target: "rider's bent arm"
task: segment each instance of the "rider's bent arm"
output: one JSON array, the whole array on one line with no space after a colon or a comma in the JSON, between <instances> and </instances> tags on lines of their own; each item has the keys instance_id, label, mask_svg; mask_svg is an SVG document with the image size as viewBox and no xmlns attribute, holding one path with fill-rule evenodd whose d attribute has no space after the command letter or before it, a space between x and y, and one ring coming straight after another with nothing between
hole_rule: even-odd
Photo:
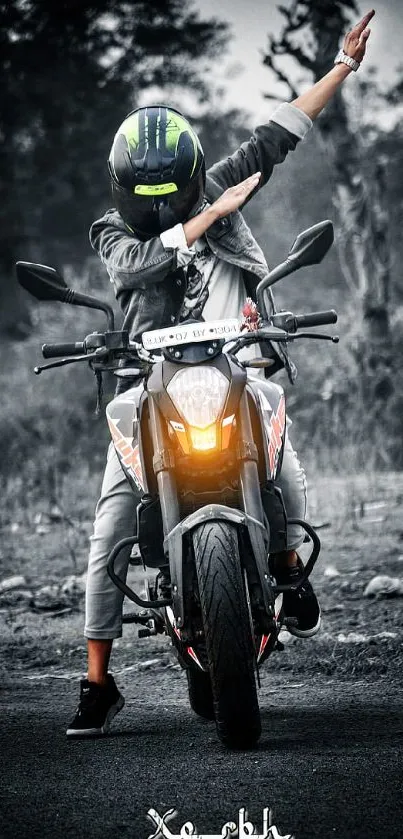
<instances>
[{"instance_id":1,"label":"rider's bent arm","mask_svg":"<svg viewBox=\"0 0 403 839\"><path fill-rule=\"evenodd\" d=\"M133 233L128 232L122 223L117 225L113 214L108 213L92 225L90 232L90 241L106 268L117 295L126 290L141 288L163 281L168 273L187 264L195 254L189 249L186 234L187 225L192 226L191 242L201 236L217 219L213 204L184 225L178 225L146 241L142 241ZM283 161L289 151L295 149L299 140L303 138L312 125L312 121L302 110L286 102L277 108L268 124L257 127L250 140L242 145L234 154L214 165L207 173L223 191L239 183L258 171L262 173L258 189L268 181L275 165Z\"/></svg>"},{"instance_id":2,"label":"rider's bent arm","mask_svg":"<svg viewBox=\"0 0 403 839\"><path fill-rule=\"evenodd\" d=\"M312 121L299 109L287 103L283 103L275 111L268 125L258 126L249 141L244 143L236 152L229 157L220 161L209 169L207 175L224 191L230 187L235 186L258 171L262 173L257 186L250 194L242 206L269 180L275 165L282 162L289 151L294 149L299 140L303 138L312 125ZM193 253L189 248L193 242L205 233L220 216L216 211L214 203L188 221L161 234L161 238L165 246L177 248L178 265L186 265L192 257Z\"/></svg>"},{"instance_id":3,"label":"rider's bent arm","mask_svg":"<svg viewBox=\"0 0 403 839\"><path fill-rule=\"evenodd\" d=\"M124 291L137 288L144 289L150 284L162 282L169 273L179 267L181 263L175 244L165 246L159 236L153 237L146 241L141 241L136 235L125 231L123 227L123 221L118 227L108 212L104 217L94 222L90 230L90 241L93 248L97 252L106 268L117 295Z\"/></svg>"}]
</instances>

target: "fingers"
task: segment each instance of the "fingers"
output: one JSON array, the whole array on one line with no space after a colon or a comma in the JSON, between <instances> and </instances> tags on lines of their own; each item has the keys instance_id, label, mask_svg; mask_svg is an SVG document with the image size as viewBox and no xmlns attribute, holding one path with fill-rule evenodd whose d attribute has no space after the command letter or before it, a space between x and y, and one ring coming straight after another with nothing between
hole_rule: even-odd
<instances>
[{"instance_id":1,"label":"fingers","mask_svg":"<svg viewBox=\"0 0 403 839\"><path fill-rule=\"evenodd\" d=\"M241 183L246 185L253 181L257 179L258 180L260 179L261 173L260 171L257 172L247 178L242 182Z\"/></svg>"},{"instance_id":2,"label":"fingers","mask_svg":"<svg viewBox=\"0 0 403 839\"><path fill-rule=\"evenodd\" d=\"M358 44L360 45L365 44L365 43L368 39L371 32L371 29L367 29L362 32L359 38Z\"/></svg>"},{"instance_id":3,"label":"fingers","mask_svg":"<svg viewBox=\"0 0 403 839\"><path fill-rule=\"evenodd\" d=\"M352 32L356 33L357 34L361 34L366 28L369 22L373 17L375 14L375 10L372 10L367 13L357 25L353 28Z\"/></svg>"},{"instance_id":4,"label":"fingers","mask_svg":"<svg viewBox=\"0 0 403 839\"><path fill-rule=\"evenodd\" d=\"M261 176L261 172L259 171L250 176L239 184L240 187L244 188L249 191L250 190L251 190L256 186L259 181Z\"/></svg>"},{"instance_id":5,"label":"fingers","mask_svg":"<svg viewBox=\"0 0 403 839\"><path fill-rule=\"evenodd\" d=\"M227 189L217 200L214 204L219 211L219 218L230 213L237 209L243 204L244 204L250 194L257 188L262 172L258 171L236 185Z\"/></svg>"}]
</instances>

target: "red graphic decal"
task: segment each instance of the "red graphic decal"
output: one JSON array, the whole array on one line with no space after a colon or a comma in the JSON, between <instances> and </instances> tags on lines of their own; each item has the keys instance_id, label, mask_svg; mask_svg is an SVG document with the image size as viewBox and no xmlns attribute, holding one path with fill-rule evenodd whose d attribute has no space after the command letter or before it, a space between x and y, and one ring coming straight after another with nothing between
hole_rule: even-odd
<instances>
[{"instance_id":1,"label":"red graphic decal","mask_svg":"<svg viewBox=\"0 0 403 839\"><path fill-rule=\"evenodd\" d=\"M174 632L179 640L181 640L181 634L180 630L176 627L174 614L171 608L171 607L168 606L166 612L167 610L167 616L170 624Z\"/></svg>"},{"instance_id":2,"label":"red graphic decal","mask_svg":"<svg viewBox=\"0 0 403 839\"><path fill-rule=\"evenodd\" d=\"M187 652L193 660L194 660L201 670L203 670L203 667L200 662L197 655L194 650L191 646L187 646Z\"/></svg>"},{"instance_id":3,"label":"red graphic decal","mask_svg":"<svg viewBox=\"0 0 403 839\"><path fill-rule=\"evenodd\" d=\"M262 635L258 655L258 661L259 661L264 651L270 637L270 635Z\"/></svg>"},{"instance_id":4,"label":"red graphic decal","mask_svg":"<svg viewBox=\"0 0 403 839\"><path fill-rule=\"evenodd\" d=\"M124 437L121 433L115 422L108 416L108 422L112 439L120 459L122 463L132 476L138 488L144 490L143 478L140 459L139 448L138 443L133 447L129 439Z\"/></svg>"},{"instance_id":5,"label":"red graphic decal","mask_svg":"<svg viewBox=\"0 0 403 839\"><path fill-rule=\"evenodd\" d=\"M282 446L282 442L285 426L286 415L285 410L285 400L284 395L282 395L278 404L277 412L272 414L268 430L269 436L268 454L271 477L275 476L278 461Z\"/></svg>"}]
</instances>

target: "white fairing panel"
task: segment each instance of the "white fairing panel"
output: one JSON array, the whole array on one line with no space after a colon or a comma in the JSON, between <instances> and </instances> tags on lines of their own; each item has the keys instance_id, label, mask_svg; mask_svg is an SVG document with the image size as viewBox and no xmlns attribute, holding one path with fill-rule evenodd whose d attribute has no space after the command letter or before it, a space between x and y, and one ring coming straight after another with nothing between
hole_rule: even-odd
<instances>
[{"instance_id":1,"label":"white fairing panel","mask_svg":"<svg viewBox=\"0 0 403 839\"><path fill-rule=\"evenodd\" d=\"M113 399L106 408L106 414L110 432L121 465L130 482L139 490L144 491L143 471L140 457L139 442L138 406L140 397L143 391L143 385L130 389Z\"/></svg>"}]
</instances>

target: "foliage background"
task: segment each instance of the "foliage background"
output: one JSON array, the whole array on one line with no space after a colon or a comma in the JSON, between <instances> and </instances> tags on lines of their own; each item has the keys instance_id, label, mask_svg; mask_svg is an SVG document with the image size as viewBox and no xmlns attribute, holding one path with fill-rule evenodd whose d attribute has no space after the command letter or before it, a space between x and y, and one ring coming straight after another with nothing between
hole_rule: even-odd
<instances>
[{"instance_id":1,"label":"foliage background","mask_svg":"<svg viewBox=\"0 0 403 839\"><path fill-rule=\"evenodd\" d=\"M3 82L0 103L0 328L2 344L0 446L6 518L13 506L29 496L56 496L65 477L71 471L99 480L107 438L104 420L94 419L95 393L90 370L78 366L35 377L31 369L40 358L40 346L44 341L75 340L104 325L100 314L57 304L37 304L18 290L12 265L19 258L59 266L71 286L103 297L115 306L107 275L88 244L88 229L93 219L111 204L105 164L113 134L126 112L145 100L159 98L186 109L200 133L209 164L235 148L254 128L251 116L236 107L229 110L217 83L218 69L231 35L230 27L217 19L202 20L202 7L176 0L125 3L118 0L93 0L89 3L12 0L0 4L0 64ZM288 277L275 289L278 307L298 312L334 308L339 312L340 345L299 342L292 353L301 373L294 388L288 387L284 375L279 379L286 387L295 443L304 462L326 470L402 467L401 342L403 318L400 267L403 259L401 229L403 217L403 122L399 110L403 93L403 80L386 90L372 73L363 74L345 93L354 131L362 138L367 152L362 162L365 177L371 178L371 160L380 153L386 162L391 244L390 314L396 359L394 392L388 401L370 412L362 400L354 350L360 338L355 302L349 289L335 247L322 264ZM272 266L283 259L297 233L322 218L333 217L334 172L315 130L275 172L269 184L247 208L246 217ZM386 130L377 118L377 109L397 114ZM107 398L112 395L113 382L107 382ZM87 487L95 499L97 488ZM268 89L273 82L267 70Z\"/></svg>"}]
</instances>

